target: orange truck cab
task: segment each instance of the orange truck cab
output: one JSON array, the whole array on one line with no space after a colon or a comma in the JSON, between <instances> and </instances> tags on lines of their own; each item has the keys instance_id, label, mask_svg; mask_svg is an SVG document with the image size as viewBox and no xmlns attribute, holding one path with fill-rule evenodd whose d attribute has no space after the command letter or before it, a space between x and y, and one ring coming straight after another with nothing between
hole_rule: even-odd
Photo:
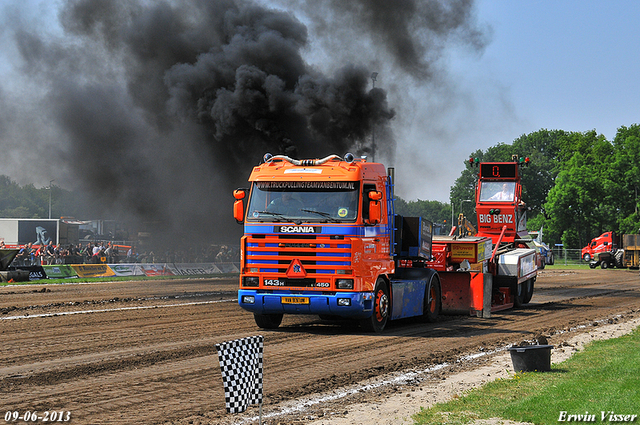
<instances>
[{"instance_id":1,"label":"orange truck cab","mask_svg":"<svg viewBox=\"0 0 640 425\"><path fill-rule=\"evenodd\" d=\"M253 313L258 326L266 329L279 327L284 314L316 314L324 318L344 318L358 320L367 330L382 331L388 321L405 317L421 316L434 321L440 311L440 287L438 275L434 270L422 267L431 254L432 224L419 217L399 217L394 212L393 189L393 169L386 170L383 165L347 154L343 159L335 154L322 159L299 160L266 154L264 162L254 168L249 178L251 188L235 190L234 216L239 223L244 223L244 235L241 239L241 271L238 303L241 307Z\"/></svg>"}]
</instances>

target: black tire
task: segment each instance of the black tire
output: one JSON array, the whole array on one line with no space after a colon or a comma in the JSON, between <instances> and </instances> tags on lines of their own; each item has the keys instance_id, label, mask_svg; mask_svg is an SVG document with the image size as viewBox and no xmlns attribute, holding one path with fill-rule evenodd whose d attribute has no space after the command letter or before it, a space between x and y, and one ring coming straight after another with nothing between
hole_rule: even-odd
<instances>
[{"instance_id":1,"label":"black tire","mask_svg":"<svg viewBox=\"0 0 640 425\"><path fill-rule=\"evenodd\" d=\"M424 321L431 323L436 321L441 310L441 287L438 275L434 273L431 278L425 289L423 317Z\"/></svg>"},{"instance_id":2,"label":"black tire","mask_svg":"<svg viewBox=\"0 0 640 425\"><path fill-rule=\"evenodd\" d=\"M624 266L623 261L624 251L622 250L618 250L615 254L614 259L615 257L615 263L617 268L623 268Z\"/></svg>"},{"instance_id":3,"label":"black tire","mask_svg":"<svg viewBox=\"0 0 640 425\"><path fill-rule=\"evenodd\" d=\"M360 323L363 329L370 332L379 333L383 331L388 321L390 314L390 309L391 305L389 295L389 288L386 282L383 278L378 278L374 290L374 302L372 314L369 318L361 320Z\"/></svg>"},{"instance_id":4,"label":"black tire","mask_svg":"<svg viewBox=\"0 0 640 425\"><path fill-rule=\"evenodd\" d=\"M591 257L589 253L585 253L583 257L583 259L585 262L589 262L591 259Z\"/></svg>"},{"instance_id":5,"label":"black tire","mask_svg":"<svg viewBox=\"0 0 640 425\"><path fill-rule=\"evenodd\" d=\"M535 279L532 278L524 282L525 292L525 296L522 304L526 304L530 302L533 296Z\"/></svg>"},{"instance_id":6,"label":"black tire","mask_svg":"<svg viewBox=\"0 0 640 425\"><path fill-rule=\"evenodd\" d=\"M549 265L554 265L554 256L552 252L550 255Z\"/></svg>"},{"instance_id":7,"label":"black tire","mask_svg":"<svg viewBox=\"0 0 640 425\"><path fill-rule=\"evenodd\" d=\"M521 307L525 302L524 302L526 295L526 291L524 283L516 283L515 288L514 297L513 295L514 303L514 307L517 308Z\"/></svg>"},{"instance_id":8,"label":"black tire","mask_svg":"<svg viewBox=\"0 0 640 425\"><path fill-rule=\"evenodd\" d=\"M260 314L254 313L254 318L257 326L263 329L277 329L280 325L283 318L283 314Z\"/></svg>"},{"instance_id":9,"label":"black tire","mask_svg":"<svg viewBox=\"0 0 640 425\"><path fill-rule=\"evenodd\" d=\"M607 269L609 266L608 262L609 261L605 260L601 262L601 268L603 269Z\"/></svg>"}]
</instances>

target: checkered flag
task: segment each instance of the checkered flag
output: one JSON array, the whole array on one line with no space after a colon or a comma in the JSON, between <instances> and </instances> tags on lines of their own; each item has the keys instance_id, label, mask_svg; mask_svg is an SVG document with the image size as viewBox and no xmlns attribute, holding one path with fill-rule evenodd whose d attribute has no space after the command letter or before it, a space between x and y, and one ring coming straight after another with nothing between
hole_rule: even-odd
<instances>
[{"instance_id":1,"label":"checkered flag","mask_svg":"<svg viewBox=\"0 0 640 425\"><path fill-rule=\"evenodd\" d=\"M216 344L222 375L225 393L226 408L228 413L239 413L245 411L250 404L262 404L263 370L263 336L260 335Z\"/></svg>"}]
</instances>

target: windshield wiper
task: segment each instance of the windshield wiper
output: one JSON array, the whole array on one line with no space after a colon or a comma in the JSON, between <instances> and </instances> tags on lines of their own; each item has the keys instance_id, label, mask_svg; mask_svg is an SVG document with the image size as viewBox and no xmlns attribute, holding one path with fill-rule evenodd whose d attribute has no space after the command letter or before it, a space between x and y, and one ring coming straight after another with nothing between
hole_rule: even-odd
<instances>
[{"instance_id":1,"label":"windshield wiper","mask_svg":"<svg viewBox=\"0 0 640 425\"><path fill-rule=\"evenodd\" d=\"M308 209L301 209L301 211L305 212L314 213L326 218L328 220L333 222L340 223L341 221L332 216L328 213L321 211L312 210Z\"/></svg>"},{"instance_id":2,"label":"windshield wiper","mask_svg":"<svg viewBox=\"0 0 640 425\"><path fill-rule=\"evenodd\" d=\"M260 214L265 214L277 217L282 220L276 220L279 221L289 221L293 222L298 225L302 223L302 221L298 220L288 217L284 214L275 212L267 211L256 211Z\"/></svg>"},{"instance_id":3,"label":"windshield wiper","mask_svg":"<svg viewBox=\"0 0 640 425\"><path fill-rule=\"evenodd\" d=\"M267 211L257 211L257 213L261 214L265 214L280 218L285 218L284 214L279 213L275 212Z\"/></svg>"}]
</instances>

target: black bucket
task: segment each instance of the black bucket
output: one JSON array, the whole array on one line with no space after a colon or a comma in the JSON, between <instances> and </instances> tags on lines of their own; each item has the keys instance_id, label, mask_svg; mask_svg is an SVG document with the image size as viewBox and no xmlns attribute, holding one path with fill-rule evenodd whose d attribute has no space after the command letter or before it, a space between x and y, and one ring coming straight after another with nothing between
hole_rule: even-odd
<instances>
[{"instance_id":1,"label":"black bucket","mask_svg":"<svg viewBox=\"0 0 640 425\"><path fill-rule=\"evenodd\" d=\"M528 372L537 371L541 372L550 371L551 367L551 353L552 345L532 345L530 346L515 346L509 348L510 353L514 369L517 372Z\"/></svg>"}]
</instances>

